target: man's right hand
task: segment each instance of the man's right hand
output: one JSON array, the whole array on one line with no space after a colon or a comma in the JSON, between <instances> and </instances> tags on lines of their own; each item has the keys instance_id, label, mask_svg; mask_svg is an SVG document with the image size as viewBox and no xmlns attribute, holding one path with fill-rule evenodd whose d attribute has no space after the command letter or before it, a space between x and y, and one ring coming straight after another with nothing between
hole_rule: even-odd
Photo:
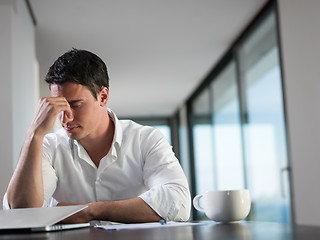
<instances>
[{"instance_id":1,"label":"man's right hand","mask_svg":"<svg viewBox=\"0 0 320 240\"><path fill-rule=\"evenodd\" d=\"M50 97L46 98L40 98L38 108L29 130L34 133L39 134L43 136L49 132L52 128L53 127L59 113L61 113L71 121L73 120L73 115L69 104L65 98L63 97Z\"/></svg>"}]
</instances>

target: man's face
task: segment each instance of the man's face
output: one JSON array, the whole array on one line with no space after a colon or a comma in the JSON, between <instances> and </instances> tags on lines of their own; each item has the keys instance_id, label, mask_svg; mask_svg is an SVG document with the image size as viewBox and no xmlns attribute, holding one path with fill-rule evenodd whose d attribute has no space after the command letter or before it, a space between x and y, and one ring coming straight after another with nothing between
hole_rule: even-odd
<instances>
[{"instance_id":1,"label":"man's face","mask_svg":"<svg viewBox=\"0 0 320 240\"><path fill-rule=\"evenodd\" d=\"M87 87L73 82L68 82L61 84L51 84L51 97L65 97L69 104L73 117L71 119L67 117L65 112L60 112L58 116L61 123L70 138L80 141L83 140L93 138L98 134L101 126L99 124L100 119L105 116L102 110L102 106L100 98L98 93L98 100L95 99L92 94Z\"/></svg>"}]
</instances>

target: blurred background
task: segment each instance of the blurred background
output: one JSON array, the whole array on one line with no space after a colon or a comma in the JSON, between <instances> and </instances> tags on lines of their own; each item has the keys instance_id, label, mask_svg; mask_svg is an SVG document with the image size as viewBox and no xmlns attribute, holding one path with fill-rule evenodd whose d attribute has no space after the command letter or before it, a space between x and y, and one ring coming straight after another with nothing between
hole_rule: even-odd
<instances>
[{"instance_id":1,"label":"blurred background","mask_svg":"<svg viewBox=\"0 0 320 240\"><path fill-rule=\"evenodd\" d=\"M1 129L0 194L3 195L16 164L26 131L32 119L39 97L51 95L43 80L48 69L59 56L73 48L85 49L94 52L106 62L110 77L110 96L109 107L122 119L132 119L142 124L159 128L171 144L188 178L192 197L207 190L220 190L249 188L252 199L252 208L248 220L320 225L320 211L317 205L320 199L317 183L320 179L318 173L320 167L318 145L320 112L318 106L319 72L318 68L320 31L317 25L320 20L317 11L320 7L320 2L313 0L300 1L296 0L173 0L169 1L125 0L114 1L108 0L1 0L0 5L0 32L1 108L2 112ZM193 210L191 219L205 219L205 215Z\"/></svg>"}]
</instances>

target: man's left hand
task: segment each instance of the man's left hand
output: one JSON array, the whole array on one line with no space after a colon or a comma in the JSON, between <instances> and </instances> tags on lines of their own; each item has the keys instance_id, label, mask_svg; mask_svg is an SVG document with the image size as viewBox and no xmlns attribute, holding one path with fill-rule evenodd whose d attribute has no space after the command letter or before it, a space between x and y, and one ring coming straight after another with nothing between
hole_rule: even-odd
<instances>
[{"instance_id":1,"label":"man's left hand","mask_svg":"<svg viewBox=\"0 0 320 240\"><path fill-rule=\"evenodd\" d=\"M80 205L88 205L88 207L76 213L65 219L60 222L64 224L81 223L85 223L90 221L93 220L90 213L90 205L93 203L83 204L76 204L65 202L60 202L56 205L59 206L63 206Z\"/></svg>"}]
</instances>

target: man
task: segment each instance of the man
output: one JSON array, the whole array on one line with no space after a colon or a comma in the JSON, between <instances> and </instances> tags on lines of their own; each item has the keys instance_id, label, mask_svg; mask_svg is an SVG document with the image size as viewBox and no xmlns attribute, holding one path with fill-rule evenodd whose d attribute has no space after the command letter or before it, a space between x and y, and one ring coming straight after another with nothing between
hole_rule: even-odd
<instances>
[{"instance_id":1,"label":"man","mask_svg":"<svg viewBox=\"0 0 320 240\"><path fill-rule=\"evenodd\" d=\"M162 219L178 221L184 221L188 219L191 206L190 195L186 178L170 146L161 133L153 128L139 125L132 121L119 121L116 116L107 106L109 95L109 79L106 66L99 57L89 51L73 49L57 59L49 70L45 80L49 85L52 97L40 99L37 112L27 132L25 140L16 169L9 184L4 200L4 208L38 207L80 204L87 204L89 207L67 219L68 223L86 222L93 220L105 220L121 222L141 222L158 221ZM52 128L58 116L63 128L54 133L48 133Z\"/></svg>"}]
</instances>

